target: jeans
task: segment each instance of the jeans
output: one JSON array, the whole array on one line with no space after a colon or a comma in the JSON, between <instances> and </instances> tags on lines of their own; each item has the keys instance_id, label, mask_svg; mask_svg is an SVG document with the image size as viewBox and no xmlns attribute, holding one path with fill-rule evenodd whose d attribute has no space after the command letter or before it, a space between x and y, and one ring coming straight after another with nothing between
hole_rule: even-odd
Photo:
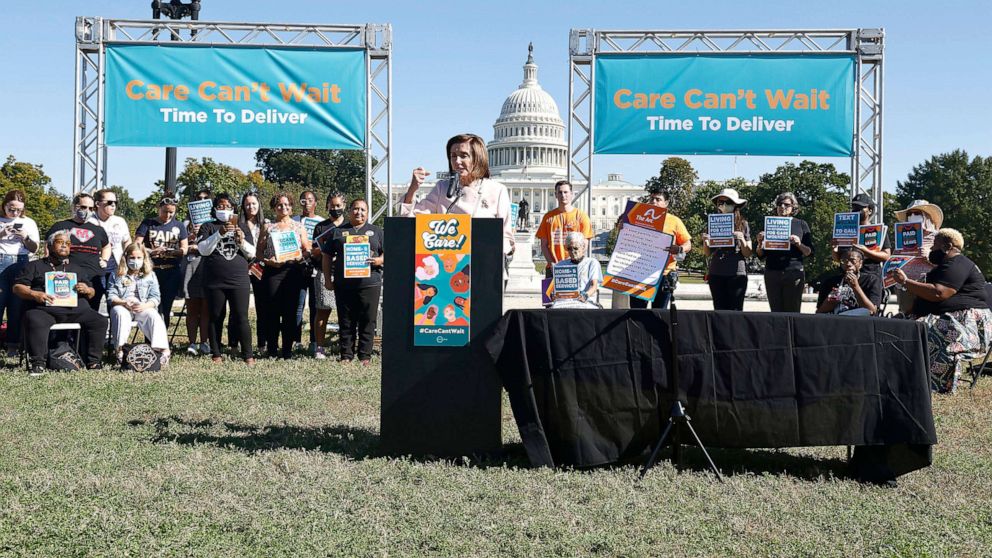
<instances>
[{"instance_id":1,"label":"jeans","mask_svg":"<svg viewBox=\"0 0 992 558\"><path fill-rule=\"evenodd\" d=\"M7 316L7 347L18 347L20 343L23 301L13 293L13 286L16 279L28 262L28 255L15 256L7 255L0 255L0 319L2 319L5 311Z\"/></svg>"}]
</instances>

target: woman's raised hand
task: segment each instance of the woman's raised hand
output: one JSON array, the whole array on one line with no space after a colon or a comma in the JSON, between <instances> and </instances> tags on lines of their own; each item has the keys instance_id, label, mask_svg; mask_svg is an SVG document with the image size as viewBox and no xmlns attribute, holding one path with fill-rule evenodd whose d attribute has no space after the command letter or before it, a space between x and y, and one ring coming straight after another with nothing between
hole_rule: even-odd
<instances>
[{"instance_id":1,"label":"woman's raised hand","mask_svg":"<svg viewBox=\"0 0 992 558\"><path fill-rule=\"evenodd\" d=\"M409 187L410 190L415 192L417 190L421 187L426 179L430 175L430 171L426 170L422 167L418 167L413 170L412 175L411 181Z\"/></svg>"}]
</instances>

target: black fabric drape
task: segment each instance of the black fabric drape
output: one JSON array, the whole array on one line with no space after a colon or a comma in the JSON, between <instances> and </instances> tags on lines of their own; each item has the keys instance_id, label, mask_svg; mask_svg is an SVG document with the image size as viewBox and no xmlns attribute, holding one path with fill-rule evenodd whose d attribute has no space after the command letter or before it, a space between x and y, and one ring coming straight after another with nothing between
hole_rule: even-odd
<instances>
[{"instance_id":1,"label":"black fabric drape","mask_svg":"<svg viewBox=\"0 0 992 558\"><path fill-rule=\"evenodd\" d=\"M912 321L771 313L680 311L678 317L680 388L696 429L708 446L767 448L827 445L890 446L904 444L928 446L936 443L927 376L926 339L923 326ZM507 392L529 458L534 465L585 467L617 462L640 455L660 434L659 407L666 415L674 399L670 372L669 311L654 310L519 310L505 314L487 345ZM922 461L905 461L892 467L902 472L930 464ZM930 454L917 448L912 455Z\"/></svg>"}]
</instances>

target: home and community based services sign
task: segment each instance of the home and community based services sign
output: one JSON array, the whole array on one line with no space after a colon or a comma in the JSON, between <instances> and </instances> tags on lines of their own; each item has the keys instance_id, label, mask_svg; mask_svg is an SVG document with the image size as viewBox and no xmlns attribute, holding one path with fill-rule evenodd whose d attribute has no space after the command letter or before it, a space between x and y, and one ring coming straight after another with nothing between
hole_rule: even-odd
<instances>
[{"instance_id":1,"label":"home and community based services sign","mask_svg":"<svg viewBox=\"0 0 992 558\"><path fill-rule=\"evenodd\" d=\"M705 154L851 157L854 150L855 56L844 54L767 54L755 55L703 54L603 54L595 58L594 153L611 154Z\"/></svg>"},{"instance_id":2,"label":"home and community based services sign","mask_svg":"<svg viewBox=\"0 0 992 558\"><path fill-rule=\"evenodd\" d=\"M364 149L366 140L367 96L366 52L362 49L327 49L232 46L183 46L110 44L106 47L105 142L109 146L262 147L337 149Z\"/></svg>"},{"instance_id":3,"label":"home and community based services sign","mask_svg":"<svg viewBox=\"0 0 992 558\"><path fill-rule=\"evenodd\" d=\"M469 344L471 292L471 216L459 214L421 214L416 216L414 310L414 346L436 346L457 347Z\"/></svg>"}]
</instances>

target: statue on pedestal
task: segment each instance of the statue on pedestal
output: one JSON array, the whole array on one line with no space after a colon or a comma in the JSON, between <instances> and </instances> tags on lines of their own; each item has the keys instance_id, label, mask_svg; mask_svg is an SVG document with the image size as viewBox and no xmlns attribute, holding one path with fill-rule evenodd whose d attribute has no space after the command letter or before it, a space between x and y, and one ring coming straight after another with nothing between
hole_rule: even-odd
<instances>
[{"instance_id":1,"label":"statue on pedestal","mask_svg":"<svg viewBox=\"0 0 992 558\"><path fill-rule=\"evenodd\" d=\"M523 232L528 231L529 213L529 204L525 199L521 199L518 205L519 205L517 223L517 230Z\"/></svg>"}]
</instances>

